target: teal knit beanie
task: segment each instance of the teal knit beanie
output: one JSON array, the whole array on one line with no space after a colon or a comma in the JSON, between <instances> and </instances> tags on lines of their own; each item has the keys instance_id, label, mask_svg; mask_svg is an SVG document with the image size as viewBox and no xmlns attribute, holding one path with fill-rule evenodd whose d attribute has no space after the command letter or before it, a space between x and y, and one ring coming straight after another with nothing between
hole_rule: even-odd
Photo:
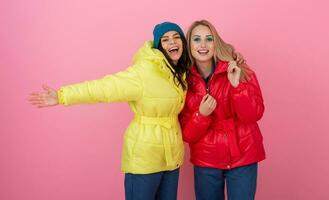
<instances>
[{"instance_id":1,"label":"teal knit beanie","mask_svg":"<svg viewBox=\"0 0 329 200\"><path fill-rule=\"evenodd\" d=\"M158 24L154 27L153 34L154 37L153 42L153 46L154 48L158 48L159 46L161 37L167 32L170 31L175 31L179 33L182 38L185 38L184 34L182 30L177 24L170 22L164 22L159 24Z\"/></svg>"}]
</instances>

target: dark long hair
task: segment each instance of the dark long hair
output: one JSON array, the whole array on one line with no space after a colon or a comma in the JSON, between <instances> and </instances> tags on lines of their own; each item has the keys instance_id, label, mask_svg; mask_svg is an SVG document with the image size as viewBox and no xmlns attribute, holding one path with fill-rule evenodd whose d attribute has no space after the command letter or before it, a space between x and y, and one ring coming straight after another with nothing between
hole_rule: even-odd
<instances>
[{"instance_id":1,"label":"dark long hair","mask_svg":"<svg viewBox=\"0 0 329 200\"><path fill-rule=\"evenodd\" d=\"M174 70L174 71L168 66L167 66L171 71L174 77L174 81L177 86L181 85L183 89L183 90L187 90L187 84L185 79L184 78L184 74L187 74L189 71L190 64L190 60L187 49L187 42L184 36L181 36L181 38L183 45L183 50L182 55L178 61L176 66L174 63L173 63L169 56L163 48L161 42L160 43L158 48L164 55Z\"/></svg>"}]
</instances>

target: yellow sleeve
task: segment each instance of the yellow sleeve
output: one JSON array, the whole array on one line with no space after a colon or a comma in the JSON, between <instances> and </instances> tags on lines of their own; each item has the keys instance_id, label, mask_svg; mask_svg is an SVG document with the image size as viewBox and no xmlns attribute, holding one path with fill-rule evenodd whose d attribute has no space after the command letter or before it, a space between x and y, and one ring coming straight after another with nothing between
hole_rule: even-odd
<instances>
[{"instance_id":1,"label":"yellow sleeve","mask_svg":"<svg viewBox=\"0 0 329 200\"><path fill-rule=\"evenodd\" d=\"M88 81L71 85L63 86L57 91L59 103L64 105L81 104L87 104L103 102L114 102L135 101L139 99L142 95L143 89L143 82L137 70L133 67L129 67L129 68L125 70L112 75L108 75L101 79Z\"/></svg>"}]
</instances>

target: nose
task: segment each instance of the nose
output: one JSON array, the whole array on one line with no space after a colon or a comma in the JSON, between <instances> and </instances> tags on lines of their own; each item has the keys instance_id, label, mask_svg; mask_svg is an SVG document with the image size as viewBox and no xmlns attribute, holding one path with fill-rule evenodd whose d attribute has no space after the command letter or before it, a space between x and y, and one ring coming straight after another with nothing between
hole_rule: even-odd
<instances>
[{"instance_id":1,"label":"nose","mask_svg":"<svg viewBox=\"0 0 329 200\"><path fill-rule=\"evenodd\" d=\"M205 47L206 45L206 41L205 40L201 40L201 45L200 43L201 47Z\"/></svg>"},{"instance_id":2,"label":"nose","mask_svg":"<svg viewBox=\"0 0 329 200\"><path fill-rule=\"evenodd\" d=\"M174 44L175 42L176 41L172 38L170 39L169 40L169 44Z\"/></svg>"}]
</instances>

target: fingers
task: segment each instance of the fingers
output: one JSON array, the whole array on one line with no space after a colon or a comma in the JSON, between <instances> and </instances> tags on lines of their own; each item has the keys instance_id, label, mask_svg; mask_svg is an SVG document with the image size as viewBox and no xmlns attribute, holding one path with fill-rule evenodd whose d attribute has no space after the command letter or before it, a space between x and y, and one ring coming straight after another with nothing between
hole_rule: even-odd
<instances>
[{"instance_id":1,"label":"fingers","mask_svg":"<svg viewBox=\"0 0 329 200\"><path fill-rule=\"evenodd\" d=\"M216 105L216 101L211 95L207 94L208 95L205 95L202 99L200 104L205 104L209 106L207 107L210 107L214 105L215 103Z\"/></svg>"},{"instance_id":2,"label":"fingers","mask_svg":"<svg viewBox=\"0 0 329 200\"><path fill-rule=\"evenodd\" d=\"M235 61L229 61L229 66L232 66L230 65L235 66L237 65L237 62Z\"/></svg>"},{"instance_id":3,"label":"fingers","mask_svg":"<svg viewBox=\"0 0 329 200\"><path fill-rule=\"evenodd\" d=\"M30 96L37 96L41 94L41 92L34 92L30 93Z\"/></svg>"},{"instance_id":4,"label":"fingers","mask_svg":"<svg viewBox=\"0 0 329 200\"><path fill-rule=\"evenodd\" d=\"M47 98L48 94L43 92L34 92L30 94L30 98L29 99L35 100L39 100Z\"/></svg>"},{"instance_id":5,"label":"fingers","mask_svg":"<svg viewBox=\"0 0 329 200\"><path fill-rule=\"evenodd\" d=\"M29 101L32 103L41 103L45 102L45 99L41 96L30 96Z\"/></svg>"},{"instance_id":6,"label":"fingers","mask_svg":"<svg viewBox=\"0 0 329 200\"><path fill-rule=\"evenodd\" d=\"M237 51L236 56L235 60L236 60L238 64L241 64L245 62L245 60L242 54L238 52Z\"/></svg>"},{"instance_id":7,"label":"fingers","mask_svg":"<svg viewBox=\"0 0 329 200\"><path fill-rule=\"evenodd\" d=\"M207 94L204 96L203 97L201 101L201 103L204 103L210 95L208 94Z\"/></svg>"},{"instance_id":8,"label":"fingers","mask_svg":"<svg viewBox=\"0 0 329 200\"><path fill-rule=\"evenodd\" d=\"M32 101L36 101L41 99L41 97L40 93L38 93L34 92L36 93L31 93L29 97L29 100Z\"/></svg>"},{"instance_id":9,"label":"fingers","mask_svg":"<svg viewBox=\"0 0 329 200\"><path fill-rule=\"evenodd\" d=\"M44 107L49 105L43 100L29 100L31 104L37 107Z\"/></svg>"},{"instance_id":10,"label":"fingers","mask_svg":"<svg viewBox=\"0 0 329 200\"><path fill-rule=\"evenodd\" d=\"M217 104L218 103L214 100L215 101L210 102L209 107L211 110L212 111L216 108Z\"/></svg>"},{"instance_id":11,"label":"fingers","mask_svg":"<svg viewBox=\"0 0 329 200\"><path fill-rule=\"evenodd\" d=\"M216 101L214 97L213 99L213 97L209 95L205 103L207 104L209 108L213 110L216 106L217 105L217 101Z\"/></svg>"},{"instance_id":12,"label":"fingers","mask_svg":"<svg viewBox=\"0 0 329 200\"><path fill-rule=\"evenodd\" d=\"M29 100L32 105L39 107L44 107L48 105L46 100L47 96L47 93L41 92L35 92L31 93L28 100Z\"/></svg>"},{"instance_id":13,"label":"fingers","mask_svg":"<svg viewBox=\"0 0 329 200\"><path fill-rule=\"evenodd\" d=\"M243 58L239 58L241 59L237 59L237 62L239 65L245 63L245 59Z\"/></svg>"},{"instance_id":14,"label":"fingers","mask_svg":"<svg viewBox=\"0 0 329 200\"><path fill-rule=\"evenodd\" d=\"M233 73L234 71L234 66L230 64L229 65L227 71L229 73Z\"/></svg>"},{"instance_id":15,"label":"fingers","mask_svg":"<svg viewBox=\"0 0 329 200\"><path fill-rule=\"evenodd\" d=\"M238 64L242 64L246 62L245 58L243 56L240 52L233 52L233 58Z\"/></svg>"},{"instance_id":16,"label":"fingers","mask_svg":"<svg viewBox=\"0 0 329 200\"><path fill-rule=\"evenodd\" d=\"M43 85L42 88L48 92L48 93L53 91L55 90L46 85Z\"/></svg>"},{"instance_id":17,"label":"fingers","mask_svg":"<svg viewBox=\"0 0 329 200\"><path fill-rule=\"evenodd\" d=\"M202 102L201 102L199 107L199 111L202 115L207 116L211 114L215 109L217 105L216 99L211 96L211 95L208 94L206 95L202 98Z\"/></svg>"},{"instance_id":18,"label":"fingers","mask_svg":"<svg viewBox=\"0 0 329 200\"><path fill-rule=\"evenodd\" d=\"M234 69L237 65L238 64L234 61L230 61L228 65L228 71L229 73L233 72Z\"/></svg>"}]
</instances>

